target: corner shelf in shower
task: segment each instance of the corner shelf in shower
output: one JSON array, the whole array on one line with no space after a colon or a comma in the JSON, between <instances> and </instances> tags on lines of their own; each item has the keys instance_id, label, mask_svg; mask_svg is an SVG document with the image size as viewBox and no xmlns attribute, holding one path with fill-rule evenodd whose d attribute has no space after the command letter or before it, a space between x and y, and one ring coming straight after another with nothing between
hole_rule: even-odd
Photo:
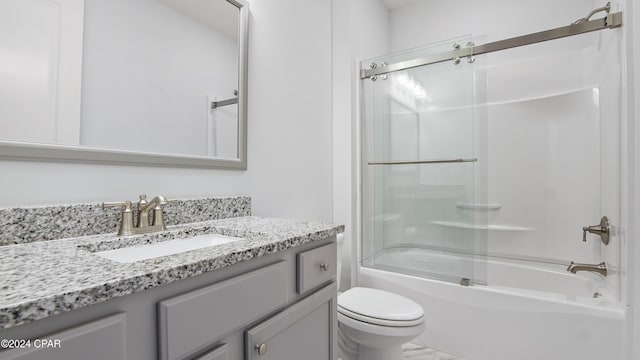
<instances>
[{"instance_id":1,"label":"corner shelf in shower","mask_svg":"<svg viewBox=\"0 0 640 360\"><path fill-rule=\"evenodd\" d=\"M461 222L445 221L431 221L432 224L448 227L466 229L480 230L503 231L533 231L534 228L525 227L508 225L480 224L474 224Z\"/></svg>"}]
</instances>

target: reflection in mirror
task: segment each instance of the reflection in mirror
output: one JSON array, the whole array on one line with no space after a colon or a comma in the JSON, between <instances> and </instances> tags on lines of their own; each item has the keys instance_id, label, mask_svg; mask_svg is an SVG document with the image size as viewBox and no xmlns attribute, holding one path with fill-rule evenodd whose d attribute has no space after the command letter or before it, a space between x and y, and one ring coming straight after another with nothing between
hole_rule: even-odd
<instances>
[{"instance_id":1,"label":"reflection in mirror","mask_svg":"<svg viewBox=\"0 0 640 360\"><path fill-rule=\"evenodd\" d=\"M246 80L244 58L246 32L243 28L241 10L246 4L231 0L3 0L0 4L0 140L21 143L67 145L82 148L100 149L101 153L161 154L178 157L228 159L244 163L244 86Z\"/></svg>"}]
</instances>

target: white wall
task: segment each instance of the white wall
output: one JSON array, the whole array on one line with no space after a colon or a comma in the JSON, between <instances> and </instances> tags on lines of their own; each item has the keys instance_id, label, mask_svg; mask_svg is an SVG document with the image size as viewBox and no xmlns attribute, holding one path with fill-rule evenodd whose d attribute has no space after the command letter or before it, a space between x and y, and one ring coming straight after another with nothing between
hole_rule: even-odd
<instances>
[{"instance_id":1,"label":"white wall","mask_svg":"<svg viewBox=\"0 0 640 360\"><path fill-rule=\"evenodd\" d=\"M452 0L447 2L417 1L392 11L391 16L392 29L390 39L391 51L397 51L430 44L465 35L487 35L484 42L488 42L562 26L571 22L585 15L595 7L602 6L601 2L579 0L553 1L511 1L489 0L481 1Z\"/></svg>"},{"instance_id":2,"label":"white wall","mask_svg":"<svg viewBox=\"0 0 640 360\"><path fill-rule=\"evenodd\" d=\"M333 51L332 59L333 69L333 104L332 108L333 136L333 222L346 225L343 248L343 259L349 260L356 244L353 241L357 234L355 207L358 186L356 178L357 168L356 160L358 148L356 127L358 105L357 94L359 83L357 64L358 60L386 53L388 49L388 12L379 0L333 0L333 18L332 29ZM350 275L355 272L343 271L341 286L342 290L350 285ZM344 263L347 267L352 264Z\"/></svg>"},{"instance_id":3,"label":"white wall","mask_svg":"<svg viewBox=\"0 0 640 360\"><path fill-rule=\"evenodd\" d=\"M0 161L0 206L5 207L122 200L135 200L141 192L151 196L161 194L171 198L191 198L207 196L252 195L253 215L313 219L331 221L332 215L331 98L331 3L320 0L260 0L251 2L249 61L248 138L248 171L241 171L167 168L157 167L78 164L48 162Z\"/></svg>"}]
</instances>

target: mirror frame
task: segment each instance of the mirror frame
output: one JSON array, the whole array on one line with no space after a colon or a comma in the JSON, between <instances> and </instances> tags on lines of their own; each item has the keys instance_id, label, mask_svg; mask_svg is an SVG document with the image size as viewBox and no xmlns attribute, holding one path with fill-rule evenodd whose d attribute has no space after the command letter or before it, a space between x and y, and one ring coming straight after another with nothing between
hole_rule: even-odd
<instances>
[{"instance_id":1,"label":"mirror frame","mask_svg":"<svg viewBox=\"0 0 640 360\"><path fill-rule=\"evenodd\" d=\"M247 170L247 108L248 68L248 38L249 4L244 0L225 0L239 9L239 20L238 97L238 159L225 159L200 156L165 154L75 146L24 142L0 140L0 160L28 160L35 161L52 160L56 162L73 162L99 164L135 165L198 168L210 168Z\"/></svg>"}]
</instances>

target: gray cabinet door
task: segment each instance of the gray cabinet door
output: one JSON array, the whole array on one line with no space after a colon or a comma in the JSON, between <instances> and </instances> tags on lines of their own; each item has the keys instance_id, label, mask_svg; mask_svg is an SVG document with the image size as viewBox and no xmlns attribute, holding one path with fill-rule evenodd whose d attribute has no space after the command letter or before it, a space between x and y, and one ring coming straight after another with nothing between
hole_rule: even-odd
<instances>
[{"instance_id":1,"label":"gray cabinet door","mask_svg":"<svg viewBox=\"0 0 640 360\"><path fill-rule=\"evenodd\" d=\"M270 313L287 305L289 289L287 273L290 268L285 260L224 281L162 301L158 304L159 321L160 360L174 360L188 358L208 347L232 331L241 329Z\"/></svg>"},{"instance_id":2,"label":"gray cabinet door","mask_svg":"<svg viewBox=\"0 0 640 360\"><path fill-rule=\"evenodd\" d=\"M126 315L121 313L88 323L57 333L52 334L36 339L32 339L28 348L10 350L0 353L0 359L5 360L90 360L126 360Z\"/></svg>"},{"instance_id":3,"label":"gray cabinet door","mask_svg":"<svg viewBox=\"0 0 640 360\"><path fill-rule=\"evenodd\" d=\"M336 325L336 304L337 288L334 282L245 332L245 359L250 360L336 360L335 347Z\"/></svg>"},{"instance_id":4,"label":"gray cabinet door","mask_svg":"<svg viewBox=\"0 0 640 360\"><path fill-rule=\"evenodd\" d=\"M227 355L227 344L222 344L214 349L192 360L228 360Z\"/></svg>"}]
</instances>

